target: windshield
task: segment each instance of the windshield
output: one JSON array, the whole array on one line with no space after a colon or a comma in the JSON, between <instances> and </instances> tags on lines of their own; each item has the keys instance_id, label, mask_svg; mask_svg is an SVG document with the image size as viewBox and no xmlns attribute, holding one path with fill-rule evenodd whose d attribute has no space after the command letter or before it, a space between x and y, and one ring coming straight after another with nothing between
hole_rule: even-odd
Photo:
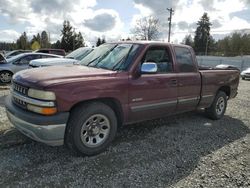
<instances>
[{"instance_id":1,"label":"windshield","mask_svg":"<svg viewBox=\"0 0 250 188\"><path fill-rule=\"evenodd\" d=\"M122 63L126 60L129 54L129 53L133 46L133 44L104 44L98 47L94 50L81 61L80 64L87 66L95 67L98 68L102 68L112 70L118 70L118 69Z\"/></svg>"},{"instance_id":2,"label":"windshield","mask_svg":"<svg viewBox=\"0 0 250 188\"><path fill-rule=\"evenodd\" d=\"M21 54L17 55L7 59L7 62L14 62L23 56L24 56L24 54Z\"/></svg>"},{"instance_id":3,"label":"windshield","mask_svg":"<svg viewBox=\"0 0 250 188\"><path fill-rule=\"evenodd\" d=\"M68 58L75 59L79 61L83 59L86 55L92 51L92 48L83 47L81 48L77 48L79 49L75 50L66 56L66 58Z\"/></svg>"},{"instance_id":4,"label":"windshield","mask_svg":"<svg viewBox=\"0 0 250 188\"><path fill-rule=\"evenodd\" d=\"M7 57L16 51L11 51L9 52L8 52L4 55Z\"/></svg>"}]
</instances>

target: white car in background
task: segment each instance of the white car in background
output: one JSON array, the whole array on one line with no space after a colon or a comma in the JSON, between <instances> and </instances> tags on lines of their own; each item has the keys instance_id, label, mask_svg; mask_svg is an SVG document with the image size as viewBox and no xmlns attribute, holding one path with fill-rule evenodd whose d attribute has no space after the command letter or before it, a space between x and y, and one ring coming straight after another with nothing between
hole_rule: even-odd
<instances>
[{"instance_id":1,"label":"white car in background","mask_svg":"<svg viewBox=\"0 0 250 188\"><path fill-rule=\"evenodd\" d=\"M67 55L63 58L55 58L39 59L31 61L30 61L29 65L31 68L44 67L48 66L63 65L67 65L74 64L81 60L90 53L93 49L94 48L86 47L82 47L75 50L69 54Z\"/></svg>"},{"instance_id":2,"label":"white car in background","mask_svg":"<svg viewBox=\"0 0 250 188\"><path fill-rule=\"evenodd\" d=\"M37 59L44 59L48 58L52 59L55 58L59 58L63 56L61 56L52 54L40 53L35 53L31 52L29 53L23 53L12 57L8 59L6 59L2 56L1 55L0 62L0 84L9 84L11 81L13 75L18 72L22 70L28 69L30 61Z\"/></svg>"},{"instance_id":3,"label":"white car in background","mask_svg":"<svg viewBox=\"0 0 250 188\"><path fill-rule=\"evenodd\" d=\"M248 79L250 79L250 67L245 70L241 72L241 76L243 80Z\"/></svg>"}]
</instances>

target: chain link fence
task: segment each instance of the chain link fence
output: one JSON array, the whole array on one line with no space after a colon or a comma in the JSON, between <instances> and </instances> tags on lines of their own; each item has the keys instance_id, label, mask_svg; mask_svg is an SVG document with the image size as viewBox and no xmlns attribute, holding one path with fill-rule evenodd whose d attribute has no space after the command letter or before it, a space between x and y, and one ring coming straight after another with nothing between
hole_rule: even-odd
<instances>
[{"instance_id":1,"label":"chain link fence","mask_svg":"<svg viewBox=\"0 0 250 188\"><path fill-rule=\"evenodd\" d=\"M226 57L208 56L197 56L198 64L201 66L205 66L214 67L221 64L231 65L236 67L242 71L250 67L250 56L242 56L230 57Z\"/></svg>"}]
</instances>

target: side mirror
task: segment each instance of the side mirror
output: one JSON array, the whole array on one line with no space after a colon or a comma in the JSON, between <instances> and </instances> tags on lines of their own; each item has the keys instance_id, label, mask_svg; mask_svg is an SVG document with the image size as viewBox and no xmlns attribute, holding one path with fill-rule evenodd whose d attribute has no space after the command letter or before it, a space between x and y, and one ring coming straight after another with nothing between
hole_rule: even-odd
<instances>
[{"instance_id":1,"label":"side mirror","mask_svg":"<svg viewBox=\"0 0 250 188\"><path fill-rule=\"evenodd\" d=\"M146 62L148 63L143 63L141 67L141 73L143 74L147 73L145 74L152 74L157 73L158 68L156 63Z\"/></svg>"}]
</instances>

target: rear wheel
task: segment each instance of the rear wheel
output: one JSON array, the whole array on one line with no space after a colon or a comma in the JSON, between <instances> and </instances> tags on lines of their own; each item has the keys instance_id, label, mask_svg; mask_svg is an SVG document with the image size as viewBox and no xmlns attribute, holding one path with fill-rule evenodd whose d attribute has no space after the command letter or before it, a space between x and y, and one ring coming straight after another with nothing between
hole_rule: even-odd
<instances>
[{"instance_id":1,"label":"rear wheel","mask_svg":"<svg viewBox=\"0 0 250 188\"><path fill-rule=\"evenodd\" d=\"M6 84L10 83L11 81L12 76L13 74L11 72L7 71L1 71L0 74L0 82Z\"/></svg>"},{"instance_id":2,"label":"rear wheel","mask_svg":"<svg viewBox=\"0 0 250 188\"><path fill-rule=\"evenodd\" d=\"M98 103L93 103L87 104L76 107L71 113L69 121L67 127L65 140L68 147L74 152L83 155L89 155L87 156L95 155L104 151L115 137L117 129L117 119L113 110L108 106L102 103Z\"/></svg>"},{"instance_id":3,"label":"rear wheel","mask_svg":"<svg viewBox=\"0 0 250 188\"><path fill-rule=\"evenodd\" d=\"M215 97L215 98L212 104L209 108L206 109L206 113L208 117L214 120L217 120L222 118L226 110L227 104L227 96L224 92L220 91L219 91Z\"/></svg>"}]
</instances>

